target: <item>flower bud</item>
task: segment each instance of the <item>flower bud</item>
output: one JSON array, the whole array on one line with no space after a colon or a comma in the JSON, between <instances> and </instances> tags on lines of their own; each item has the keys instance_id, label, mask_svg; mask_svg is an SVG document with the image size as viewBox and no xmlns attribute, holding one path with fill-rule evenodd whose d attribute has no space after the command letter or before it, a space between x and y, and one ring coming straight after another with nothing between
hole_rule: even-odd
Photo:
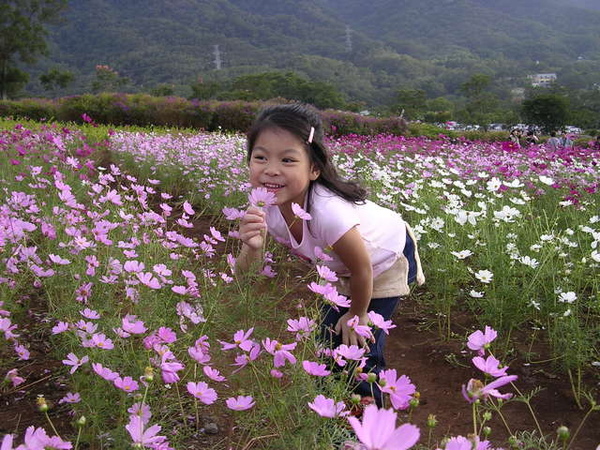
<instances>
[{"instance_id":1,"label":"flower bud","mask_svg":"<svg viewBox=\"0 0 600 450\"><path fill-rule=\"evenodd\" d=\"M372 384L376 382L377 380L377 374L370 372L367 376L367 377L366 381L370 384Z\"/></svg>"},{"instance_id":2,"label":"flower bud","mask_svg":"<svg viewBox=\"0 0 600 450\"><path fill-rule=\"evenodd\" d=\"M39 394L36 401L38 406L39 411L43 412L47 412L49 410L49 406L46 401L46 400L43 395Z\"/></svg>"},{"instance_id":3,"label":"flower bud","mask_svg":"<svg viewBox=\"0 0 600 450\"><path fill-rule=\"evenodd\" d=\"M149 366L145 368L144 377L145 380L149 382L152 382L154 378L154 368Z\"/></svg>"},{"instance_id":4,"label":"flower bud","mask_svg":"<svg viewBox=\"0 0 600 450\"><path fill-rule=\"evenodd\" d=\"M568 427L564 426L560 426L557 430L557 434L560 440L566 441L570 436L570 432Z\"/></svg>"},{"instance_id":5,"label":"flower bud","mask_svg":"<svg viewBox=\"0 0 600 450\"><path fill-rule=\"evenodd\" d=\"M410 407L415 408L419 406L420 402L418 396L414 396L409 402Z\"/></svg>"},{"instance_id":6,"label":"flower bud","mask_svg":"<svg viewBox=\"0 0 600 450\"><path fill-rule=\"evenodd\" d=\"M427 427L431 428L435 428L436 427L438 422L435 415L431 414L429 414L427 418Z\"/></svg>"},{"instance_id":7,"label":"flower bud","mask_svg":"<svg viewBox=\"0 0 600 450\"><path fill-rule=\"evenodd\" d=\"M487 426L484 426L482 430L482 434L485 438L489 437L492 431L491 427Z\"/></svg>"},{"instance_id":8,"label":"flower bud","mask_svg":"<svg viewBox=\"0 0 600 450\"><path fill-rule=\"evenodd\" d=\"M485 411L482 415L483 419L486 421L487 421L491 420L492 416L492 413L488 411Z\"/></svg>"},{"instance_id":9,"label":"flower bud","mask_svg":"<svg viewBox=\"0 0 600 450\"><path fill-rule=\"evenodd\" d=\"M358 394L353 394L351 397L350 402L351 404L356 405L360 404L361 400L362 397Z\"/></svg>"},{"instance_id":10,"label":"flower bud","mask_svg":"<svg viewBox=\"0 0 600 450\"><path fill-rule=\"evenodd\" d=\"M80 427L83 427L86 423L86 417L82 415L82 416L77 419L76 421L76 425Z\"/></svg>"}]
</instances>

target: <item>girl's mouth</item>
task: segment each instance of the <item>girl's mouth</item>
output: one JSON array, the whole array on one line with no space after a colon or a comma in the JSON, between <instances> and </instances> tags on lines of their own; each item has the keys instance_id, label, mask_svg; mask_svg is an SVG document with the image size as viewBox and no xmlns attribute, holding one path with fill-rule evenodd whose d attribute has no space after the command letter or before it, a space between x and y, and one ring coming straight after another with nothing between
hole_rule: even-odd
<instances>
[{"instance_id":1,"label":"girl's mouth","mask_svg":"<svg viewBox=\"0 0 600 450\"><path fill-rule=\"evenodd\" d=\"M284 187L285 186L277 184L269 183L263 183L263 186L269 191L275 191L280 189Z\"/></svg>"}]
</instances>

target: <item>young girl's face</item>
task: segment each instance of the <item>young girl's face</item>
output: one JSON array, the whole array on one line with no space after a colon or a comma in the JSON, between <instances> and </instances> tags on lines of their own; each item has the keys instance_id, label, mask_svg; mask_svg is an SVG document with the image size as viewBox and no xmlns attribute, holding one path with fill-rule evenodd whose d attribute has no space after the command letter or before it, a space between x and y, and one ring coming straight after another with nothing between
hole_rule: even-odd
<instances>
[{"instance_id":1,"label":"young girl's face","mask_svg":"<svg viewBox=\"0 0 600 450\"><path fill-rule=\"evenodd\" d=\"M306 146L300 139L286 130L277 128L263 130L259 135L251 152L249 165L250 171L250 182L253 187L263 187L275 194L277 198L277 205L281 208L290 208L292 203L297 203L303 207L305 198L310 182L318 178L319 173L310 160Z\"/></svg>"}]
</instances>

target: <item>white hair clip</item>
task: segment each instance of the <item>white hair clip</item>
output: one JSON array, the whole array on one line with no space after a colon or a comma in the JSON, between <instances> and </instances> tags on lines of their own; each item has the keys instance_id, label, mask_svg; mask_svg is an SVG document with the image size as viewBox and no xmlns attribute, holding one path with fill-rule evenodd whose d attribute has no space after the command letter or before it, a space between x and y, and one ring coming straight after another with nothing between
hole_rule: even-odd
<instances>
[{"instance_id":1,"label":"white hair clip","mask_svg":"<svg viewBox=\"0 0 600 450\"><path fill-rule=\"evenodd\" d=\"M314 136L315 128L311 126L308 139L307 138L307 143L310 144L312 143Z\"/></svg>"}]
</instances>

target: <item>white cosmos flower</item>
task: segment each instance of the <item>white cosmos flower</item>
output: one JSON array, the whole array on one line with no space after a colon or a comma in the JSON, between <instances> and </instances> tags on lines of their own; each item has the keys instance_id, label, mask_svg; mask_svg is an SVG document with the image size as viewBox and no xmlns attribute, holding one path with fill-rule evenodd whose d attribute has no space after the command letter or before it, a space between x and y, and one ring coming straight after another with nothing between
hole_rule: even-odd
<instances>
[{"instance_id":1,"label":"white cosmos flower","mask_svg":"<svg viewBox=\"0 0 600 450\"><path fill-rule=\"evenodd\" d=\"M505 205L501 211L494 211L494 217L499 220L510 223L513 222L516 217L521 217L521 213L518 209Z\"/></svg>"},{"instance_id":2,"label":"white cosmos flower","mask_svg":"<svg viewBox=\"0 0 600 450\"><path fill-rule=\"evenodd\" d=\"M463 250L458 252L452 251L451 254L460 260L464 259L472 255L474 253L470 250Z\"/></svg>"},{"instance_id":3,"label":"white cosmos flower","mask_svg":"<svg viewBox=\"0 0 600 450\"><path fill-rule=\"evenodd\" d=\"M469 293L470 296L474 298L481 298L484 296L484 292L477 291L473 290L472 289Z\"/></svg>"},{"instance_id":4,"label":"white cosmos flower","mask_svg":"<svg viewBox=\"0 0 600 450\"><path fill-rule=\"evenodd\" d=\"M483 283L489 284L492 280L493 276L493 273L488 270L479 270L479 271L474 274L474 275L477 279Z\"/></svg>"},{"instance_id":5,"label":"white cosmos flower","mask_svg":"<svg viewBox=\"0 0 600 450\"><path fill-rule=\"evenodd\" d=\"M455 221L461 225L465 225L468 221L472 225L476 225L477 221L476 219L483 213L480 212L461 210L456 213L455 217Z\"/></svg>"},{"instance_id":6,"label":"white cosmos flower","mask_svg":"<svg viewBox=\"0 0 600 450\"><path fill-rule=\"evenodd\" d=\"M523 264L532 268L537 268L539 265L539 261L526 255L521 257L520 257L519 261Z\"/></svg>"},{"instance_id":7,"label":"white cosmos flower","mask_svg":"<svg viewBox=\"0 0 600 450\"><path fill-rule=\"evenodd\" d=\"M540 182L549 186L553 185L554 184L554 180L552 178L542 175L540 175L539 178Z\"/></svg>"},{"instance_id":8,"label":"white cosmos flower","mask_svg":"<svg viewBox=\"0 0 600 450\"><path fill-rule=\"evenodd\" d=\"M596 262L600 262L600 252L597 250L593 250L591 254L591 258Z\"/></svg>"},{"instance_id":9,"label":"white cosmos flower","mask_svg":"<svg viewBox=\"0 0 600 450\"><path fill-rule=\"evenodd\" d=\"M572 303L577 299L577 295L574 292L571 291L567 292L563 292L559 294L558 302L567 303L571 304Z\"/></svg>"},{"instance_id":10,"label":"white cosmos flower","mask_svg":"<svg viewBox=\"0 0 600 450\"><path fill-rule=\"evenodd\" d=\"M487 186L486 189L491 192L496 192L501 186L502 185L502 181L496 177L493 177L492 179L487 182Z\"/></svg>"}]
</instances>

